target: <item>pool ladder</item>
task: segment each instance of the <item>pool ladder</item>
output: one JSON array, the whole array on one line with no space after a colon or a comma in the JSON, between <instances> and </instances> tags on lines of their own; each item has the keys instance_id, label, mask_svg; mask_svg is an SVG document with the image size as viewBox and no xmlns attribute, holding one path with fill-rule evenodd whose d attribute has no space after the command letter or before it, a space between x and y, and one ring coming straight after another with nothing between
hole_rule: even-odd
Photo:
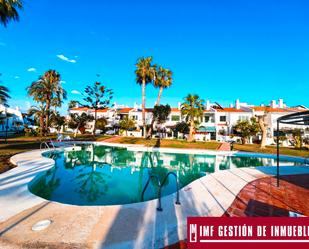
<instances>
[{"instance_id":1,"label":"pool ladder","mask_svg":"<svg viewBox=\"0 0 309 249\"><path fill-rule=\"evenodd\" d=\"M44 142L41 142L40 146L40 150L44 149L43 148L43 145L45 145L45 149L51 149L51 148L46 141L42 141ZM49 141L52 146L53 149L55 149L54 142L53 144L52 140Z\"/></svg>"},{"instance_id":2,"label":"pool ladder","mask_svg":"<svg viewBox=\"0 0 309 249\"><path fill-rule=\"evenodd\" d=\"M150 174L148 179L143 189L141 198L142 202L144 198L144 194L149 184L151 179L154 178L158 181L159 190L158 193L158 204L157 211L163 211L161 203L161 190L169 176L169 175L173 175L175 177L176 181L176 192L177 190L176 196L176 200L175 204L178 205L180 205L181 204L179 200L179 184L177 175L173 172L168 172L162 182L161 184L159 178L157 175L151 174Z\"/></svg>"}]
</instances>

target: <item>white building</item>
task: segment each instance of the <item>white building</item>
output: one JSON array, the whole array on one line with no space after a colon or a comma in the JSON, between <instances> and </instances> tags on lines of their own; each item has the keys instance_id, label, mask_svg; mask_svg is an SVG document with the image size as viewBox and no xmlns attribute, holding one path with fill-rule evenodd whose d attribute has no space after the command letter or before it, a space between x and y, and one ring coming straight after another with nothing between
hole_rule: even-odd
<instances>
[{"instance_id":1,"label":"white building","mask_svg":"<svg viewBox=\"0 0 309 249\"><path fill-rule=\"evenodd\" d=\"M18 132L23 130L24 128L24 122L22 114L17 106L16 109L15 109L7 107L1 104L0 105L0 136L4 136L6 131L10 134Z\"/></svg>"},{"instance_id":2,"label":"white building","mask_svg":"<svg viewBox=\"0 0 309 249\"><path fill-rule=\"evenodd\" d=\"M267 135L268 139L267 143L270 144L274 142L274 133L276 130L276 122L279 117L292 113L309 110L305 106L289 107L284 103L282 99L278 99L278 103L274 100L271 101L269 105L265 106L264 105L258 106L242 103L238 100L235 101L235 104L228 107L222 107L215 103L206 102L204 114L195 133L195 138L202 141L213 140L217 140L221 141L230 139L230 135L234 135L234 127L239 120L249 120L253 117L261 116L265 116L268 133ZM137 132L131 132L129 136L142 136L142 113L141 106L135 103L133 107L114 105L114 107L109 109L99 110L97 114L98 118L103 117L107 119L109 127L113 127L116 125L126 116L136 121L136 128ZM172 129L176 124L185 120L181 113L181 107L179 103L177 107L172 107L171 112L166 122L162 125L166 130L168 134L173 136ZM85 112L94 116L94 110L76 107L70 110L70 113L76 113L80 114ZM152 119L152 108L146 108L146 124L149 125ZM281 125L280 128L285 129L293 129L297 126L289 125ZM305 127L296 127L300 129Z\"/></svg>"}]
</instances>

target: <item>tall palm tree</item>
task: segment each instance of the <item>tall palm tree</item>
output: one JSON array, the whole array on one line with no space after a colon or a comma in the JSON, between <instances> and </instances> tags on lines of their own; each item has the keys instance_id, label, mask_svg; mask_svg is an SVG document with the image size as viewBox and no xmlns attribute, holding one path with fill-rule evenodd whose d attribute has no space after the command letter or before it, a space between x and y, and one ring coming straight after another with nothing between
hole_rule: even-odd
<instances>
[{"instance_id":1,"label":"tall palm tree","mask_svg":"<svg viewBox=\"0 0 309 249\"><path fill-rule=\"evenodd\" d=\"M145 110L145 106L146 96L145 91L146 85L153 81L155 73L155 70L152 64L152 57L143 57L139 58L136 64L136 68L135 72L136 76L136 83L142 86L142 114L143 130L143 134L145 138L146 136L146 129Z\"/></svg>"},{"instance_id":2,"label":"tall palm tree","mask_svg":"<svg viewBox=\"0 0 309 249\"><path fill-rule=\"evenodd\" d=\"M46 129L44 120L46 116L47 111L46 109L46 105L42 104L38 105L40 106L32 106L28 111L28 116L34 116L35 119L39 121L40 131L40 136L43 136L45 132Z\"/></svg>"},{"instance_id":3,"label":"tall palm tree","mask_svg":"<svg viewBox=\"0 0 309 249\"><path fill-rule=\"evenodd\" d=\"M67 93L62 87L60 83L61 77L57 71L53 70L49 70L43 74L45 75L40 76L38 80L32 83L27 89L29 96L32 96L35 101L40 103L44 103L46 107L45 120L45 126L47 130L49 123L49 117L51 113L51 107L60 107L64 99L66 99Z\"/></svg>"},{"instance_id":4,"label":"tall palm tree","mask_svg":"<svg viewBox=\"0 0 309 249\"><path fill-rule=\"evenodd\" d=\"M185 116L187 121L189 125L189 134L188 141L192 141L193 139L193 133L195 129L195 122L198 122L199 120L203 115L204 106L204 102L198 95L188 94L185 98L183 104L182 102L181 110L181 114Z\"/></svg>"},{"instance_id":5,"label":"tall palm tree","mask_svg":"<svg viewBox=\"0 0 309 249\"><path fill-rule=\"evenodd\" d=\"M9 93L9 89L7 87L0 85L0 104L6 105L9 98L10 98Z\"/></svg>"},{"instance_id":6,"label":"tall palm tree","mask_svg":"<svg viewBox=\"0 0 309 249\"><path fill-rule=\"evenodd\" d=\"M171 70L166 68L166 69L160 66L156 71L155 78L155 79L153 82L154 86L158 88L159 88L159 90L156 103L157 106L160 105L161 95L162 97L163 90L171 86L172 84L173 79L172 76L173 74Z\"/></svg>"},{"instance_id":7,"label":"tall palm tree","mask_svg":"<svg viewBox=\"0 0 309 249\"><path fill-rule=\"evenodd\" d=\"M13 20L14 21L18 21L19 19L19 15L17 9L22 9L22 1L20 0L0 0L0 23L4 25L6 27L9 21Z\"/></svg>"},{"instance_id":8,"label":"tall palm tree","mask_svg":"<svg viewBox=\"0 0 309 249\"><path fill-rule=\"evenodd\" d=\"M156 104L154 105L158 106L160 105L161 95L162 97L163 90L171 86L173 81L172 74L173 74L171 70L170 69L166 69L161 66L159 66L155 71L155 76L153 81L153 85L157 88L159 88L158 96L157 97ZM153 116L148 134L147 136L150 137L152 133L155 120L154 116Z\"/></svg>"}]
</instances>

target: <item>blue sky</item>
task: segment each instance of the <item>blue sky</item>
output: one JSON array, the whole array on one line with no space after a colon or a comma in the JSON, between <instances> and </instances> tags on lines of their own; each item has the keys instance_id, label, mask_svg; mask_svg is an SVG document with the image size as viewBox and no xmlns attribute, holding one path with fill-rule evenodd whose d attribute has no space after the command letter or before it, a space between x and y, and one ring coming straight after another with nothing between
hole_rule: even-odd
<instances>
[{"instance_id":1,"label":"blue sky","mask_svg":"<svg viewBox=\"0 0 309 249\"><path fill-rule=\"evenodd\" d=\"M256 104L267 103L272 99L283 98L288 105L303 104L309 106L309 28L308 1L292 0L236 0L146 1L137 0L133 1L101 0L84 1L62 0L44 0L38 1L26 0L19 23L10 23L7 28L0 26L0 68L2 83L10 88L12 97L11 106L19 105L23 110L33 103L26 95L25 88L41 74L48 69L55 69L61 73L64 87L68 92L68 100L79 99L81 95L70 93L77 91L82 92L86 85L97 80L96 74L101 74L100 80L115 91L114 101L132 106L135 101L140 103L141 89L135 82L135 63L138 57L152 55L155 62L174 71L174 82L172 87L163 93L162 102L176 105L187 93L198 93L202 98L218 102L223 105L231 104L237 97L243 102ZM147 106L153 106L158 91L151 86L147 86Z\"/></svg>"}]
</instances>

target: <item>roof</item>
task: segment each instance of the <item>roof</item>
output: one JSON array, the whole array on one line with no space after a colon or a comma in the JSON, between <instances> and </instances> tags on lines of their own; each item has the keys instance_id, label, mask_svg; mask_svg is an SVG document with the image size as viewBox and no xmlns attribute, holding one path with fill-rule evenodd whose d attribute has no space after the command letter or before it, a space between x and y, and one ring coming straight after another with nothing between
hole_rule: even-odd
<instances>
[{"instance_id":1,"label":"roof","mask_svg":"<svg viewBox=\"0 0 309 249\"><path fill-rule=\"evenodd\" d=\"M295 109L297 108L274 108L267 106L252 106L254 107L250 107L255 111L272 112L291 112L300 111Z\"/></svg>"},{"instance_id":2,"label":"roof","mask_svg":"<svg viewBox=\"0 0 309 249\"><path fill-rule=\"evenodd\" d=\"M98 112L105 113L106 112L110 109L106 108L104 109L100 109L96 111Z\"/></svg>"},{"instance_id":3,"label":"roof","mask_svg":"<svg viewBox=\"0 0 309 249\"><path fill-rule=\"evenodd\" d=\"M244 110L230 107L229 108L217 109L215 110L218 112L247 112L245 111Z\"/></svg>"},{"instance_id":4,"label":"roof","mask_svg":"<svg viewBox=\"0 0 309 249\"><path fill-rule=\"evenodd\" d=\"M179 112L182 111L178 108L176 108L172 107L171 110L171 112Z\"/></svg>"},{"instance_id":5,"label":"roof","mask_svg":"<svg viewBox=\"0 0 309 249\"><path fill-rule=\"evenodd\" d=\"M73 107L75 108L71 108L70 110L77 111L87 111L90 109L86 107Z\"/></svg>"},{"instance_id":6,"label":"roof","mask_svg":"<svg viewBox=\"0 0 309 249\"><path fill-rule=\"evenodd\" d=\"M120 113L128 113L134 108L122 108L120 109L116 110Z\"/></svg>"}]
</instances>

